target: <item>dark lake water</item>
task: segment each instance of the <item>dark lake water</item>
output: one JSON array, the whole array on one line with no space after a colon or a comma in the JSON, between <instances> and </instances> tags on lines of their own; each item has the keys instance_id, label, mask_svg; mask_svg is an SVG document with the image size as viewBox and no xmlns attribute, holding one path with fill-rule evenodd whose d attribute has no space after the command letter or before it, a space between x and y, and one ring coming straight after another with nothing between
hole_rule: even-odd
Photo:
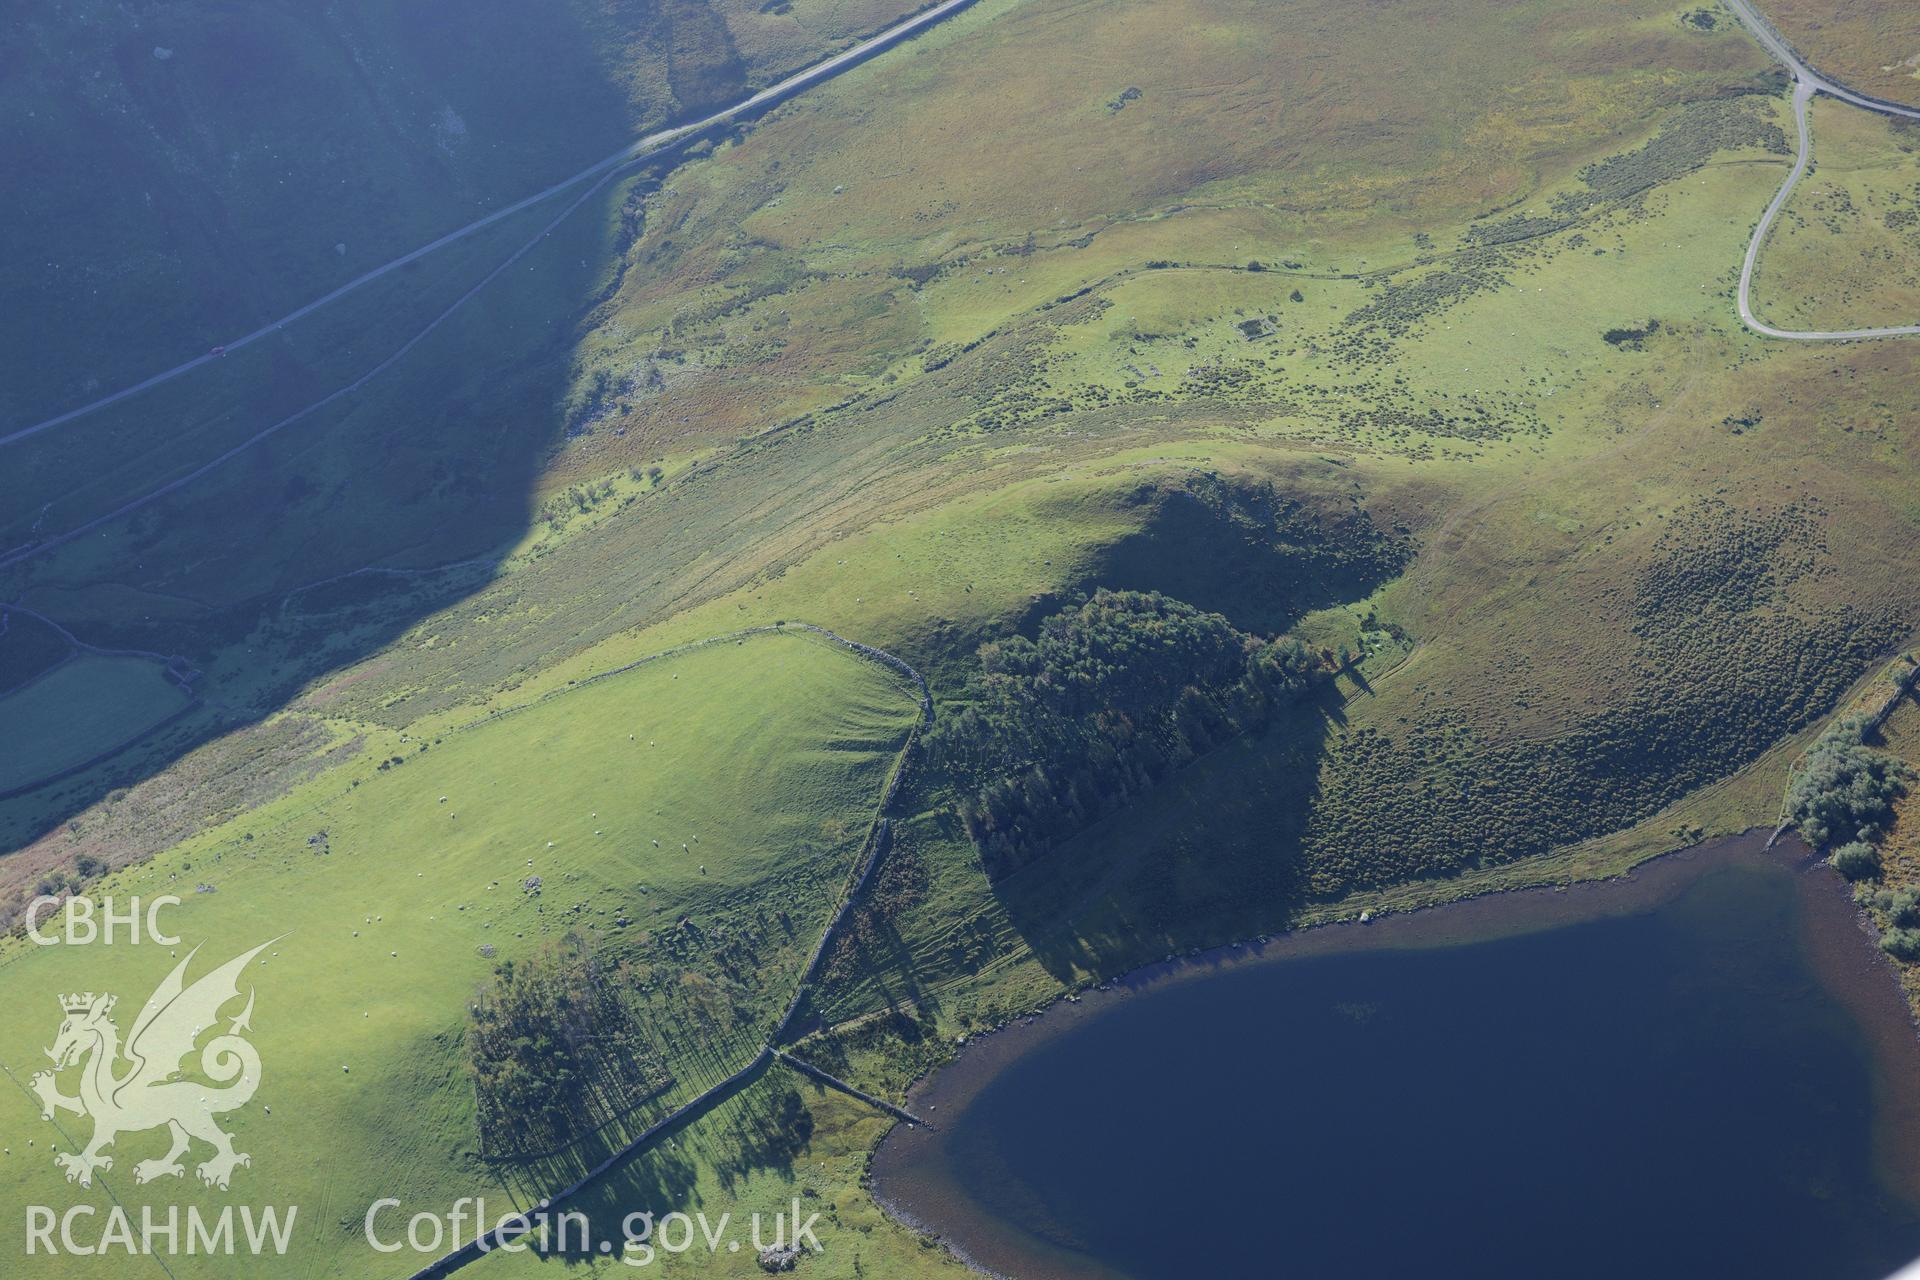
<instances>
[{"instance_id":1,"label":"dark lake water","mask_svg":"<svg viewBox=\"0 0 1920 1280\"><path fill-rule=\"evenodd\" d=\"M989 1038L921 1091L937 1129L895 1132L876 1155L876 1190L895 1211L940 1234L980 1265L1018 1277L1443 1277L1464 1280L1701 1280L1879 1280L1920 1255L1920 1210L1904 1192L1914 1158L1910 1081L1920 1077L1911 1024L1829 873L1758 858L1750 847L1654 875L1655 883L1570 905L1570 895L1517 895L1460 908L1469 939L1430 926L1354 928L1316 954L1268 957L1162 978Z\"/></svg>"}]
</instances>

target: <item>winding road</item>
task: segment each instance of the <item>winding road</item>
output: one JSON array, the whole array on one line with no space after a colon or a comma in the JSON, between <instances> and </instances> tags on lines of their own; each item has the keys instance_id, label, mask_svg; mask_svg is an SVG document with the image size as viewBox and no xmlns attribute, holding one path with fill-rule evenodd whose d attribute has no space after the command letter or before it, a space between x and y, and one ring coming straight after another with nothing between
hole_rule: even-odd
<instances>
[{"instance_id":1,"label":"winding road","mask_svg":"<svg viewBox=\"0 0 1920 1280\"><path fill-rule=\"evenodd\" d=\"M357 277L290 312L216 348L221 354L205 353L100 398L31 425L0 434L0 446L16 443L147 391L255 343L392 272L561 193L598 178L591 191L622 170L717 125L741 118L834 76L937 23L974 0L945 0L909 17L830 58L791 75L749 97L701 119L648 134L602 160L542 190L492 212ZM456 310L473 295L468 294L454 305Z\"/></svg>"},{"instance_id":2,"label":"winding road","mask_svg":"<svg viewBox=\"0 0 1920 1280\"><path fill-rule=\"evenodd\" d=\"M1864 95L1817 74L1745 0L1722 0L1755 39L1790 70L1794 80L1793 105L1798 134L1798 157L1786 180L1757 225L1746 252L1738 289L1738 308L1741 319L1751 329L1766 336L1797 341L1840 341L1920 335L1920 324L1835 331L1787 331L1764 323L1752 312L1751 285L1765 240L1811 162L1809 105L1816 94L1824 94L1865 110L1920 121L1920 110Z\"/></svg>"}]
</instances>

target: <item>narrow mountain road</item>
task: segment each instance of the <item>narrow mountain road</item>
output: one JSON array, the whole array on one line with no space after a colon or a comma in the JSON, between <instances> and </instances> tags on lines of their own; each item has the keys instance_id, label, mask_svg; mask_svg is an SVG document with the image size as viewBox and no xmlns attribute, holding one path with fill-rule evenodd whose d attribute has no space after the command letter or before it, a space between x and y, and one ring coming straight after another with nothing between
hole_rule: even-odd
<instances>
[{"instance_id":1,"label":"narrow mountain road","mask_svg":"<svg viewBox=\"0 0 1920 1280\"><path fill-rule=\"evenodd\" d=\"M1797 341L1842 341L1920 335L1920 324L1833 331L1787 331L1764 323L1754 314L1751 303L1751 285L1765 241L1811 161L1809 106L1814 95L1822 93L1859 108L1907 119L1920 120L1920 110L1857 93L1813 71L1745 0L1722 0L1761 45L1791 70L1794 81L1793 105L1798 135L1798 155L1790 174L1756 226L1745 255L1738 290L1738 310L1744 324L1764 336Z\"/></svg>"},{"instance_id":2,"label":"narrow mountain road","mask_svg":"<svg viewBox=\"0 0 1920 1280\"><path fill-rule=\"evenodd\" d=\"M974 0L944 0L905 19L833 57L787 77L749 97L697 121L650 133L610 156L546 188L488 214L361 275L277 319L215 348L222 354L206 353L93 401L0 436L0 446L16 443L147 391L255 343L376 280L531 207L598 177L603 179L709 128L750 114L834 76L941 21Z\"/></svg>"}]
</instances>

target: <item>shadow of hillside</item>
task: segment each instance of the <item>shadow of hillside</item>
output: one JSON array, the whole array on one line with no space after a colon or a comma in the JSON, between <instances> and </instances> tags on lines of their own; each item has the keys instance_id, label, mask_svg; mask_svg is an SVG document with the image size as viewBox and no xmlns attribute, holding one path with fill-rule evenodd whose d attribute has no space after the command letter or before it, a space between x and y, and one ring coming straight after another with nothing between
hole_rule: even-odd
<instances>
[{"instance_id":1,"label":"shadow of hillside","mask_svg":"<svg viewBox=\"0 0 1920 1280\"><path fill-rule=\"evenodd\" d=\"M1364 510L1353 505L1351 490L1334 487L1344 478L1331 466L1318 475L1304 462L1280 482L1253 475L1199 474L1140 486L1127 500L1151 508L1143 528L1106 548L1089 570L1089 580L1110 589L1157 591L1225 617L1239 629L1270 636L1284 632L1308 612L1364 597L1403 568L1411 552L1404 540L1378 528Z\"/></svg>"},{"instance_id":2,"label":"shadow of hillside","mask_svg":"<svg viewBox=\"0 0 1920 1280\"><path fill-rule=\"evenodd\" d=\"M481 280L531 234L523 220L410 266L245 353L8 448L9 488L51 497L31 523L9 528L8 548L47 546L0 572L0 596L35 607L86 644L180 658L201 700L185 714L88 769L0 802L0 850L13 850L217 739L262 723L312 680L381 650L420 619L483 584L535 518L528 497L567 428L565 399L577 322L625 244L603 230L620 213L627 189L616 183L585 204L522 260L412 347L424 323ZM143 297L152 282L135 273L115 302L151 318L152 343L117 343L117 358L132 370L178 356L182 335L240 333L338 281L310 275L294 245L325 216L366 215L341 241L340 272L352 273L412 246L415 225L447 227L607 153L661 115L697 111L742 92L745 71L721 19L703 3L636 0L612 14L597 6L494 0L457 6L433 0L403 12L345 6L323 17L265 10L186 23L169 59L147 56L119 66L127 120L86 123L65 113L63 147L28 166L50 190L91 165L148 163L140 147L183 134L173 171L148 182L152 218L113 249L138 256L147 235L189 275L188 298L172 310ZM397 137L418 104L390 102L376 77L333 75L337 42L354 35L416 72L415 94L444 93L470 147ZM251 112L249 141L291 153L271 192L231 191L203 172L196 146L210 123ZM97 348L96 299L43 298L37 329L70 347ZM197 466L373 370L374 380L195 476ZM54 256L71 230L38 207L15 211L13 232ZM189 484L93 529L99 516L185 475ZM635 87L624 58L652 59L669 70L659 85ZM257 758L310 749L277 740L254 744ZM239 63L199 61L202 48L248 52ZM347 141L362 147L353 175L337 175ZM542 225L565 207L566 195L532 212ZM151 468L127 464L168 439ZM97 381L126 378L103 356ZM48 403L70 395L53 383L42 389Z\"/></svg>"},{"instance_id":3,"label":"shadow of hillside","mask_svg":"<svg viewBox=\"0 0 1920 1280\"><path fill-rule=\"evenodd\" d=\"M56 6L26 14L6 70L14 126L0 141L0 168L31 181L0 215L5 240L34 249L0 274L0 325L12 374L0 388L0 423L16 425L93 398L265 322L489 208L509 202L609 154L644 126L742 96L747 74L722 13L708 0L420 0L400 6L361 0L317 6L282 1L238 6L204 0L74 13Z\"/></svg>"},{"instance_id":4,"label":"shadow of hillside","mask_svg":"<svg viewBox=\"0 0 1920 1280\"><path fill-rule=\"evenodd\" d=\"M304 689L387 648L423 618L458 605L496 580L503 555L541 522L544 512L529 499L555 454L572 434L595 429L602 404L570 398L572 362L586 317L618 282L625 248L640 231L641 209L632 198L706 142L690 138L527 242L532 249L365 389L235 454L214 472L67 545L0 571L0 598L29 602L89 643L179 657L197 673L201 702L185 715L94 768L0 803L0 850L15 850L191 755L232 739L234 756L285 757L280 774L264 768L256 791L307 769L321 734L314 720L298 731L268 721ZM664 42L673 102L703 111L735 96L746 70L717 16L702 0L672 0ZM391 335L362 336L375 349L343 376L333 351L312 358L276 338L263 343L259 384L246 389L230 421L196 422L191 438L242 438L313 393L364 371ZM75 848L35 850L0 886L72 864ZM140 824L158 831L127 856L140 857L187 833L183 819ZM237 761L213 759L181 776L176 790L192 791L206 775L232 776ZM73 443L61 439L40 479L49 487L71 472ZM74 529L89 518L83 502L35 538ZM504 256L496 242L465 278L483 278ZM597 50L607 34L580 24L576 38ZM591 600L595 584L582 580L575 589ZM340 315L328 320L354 342ZM650 483L635 468L632 486Z\"/></svg>"},{"instance_id":5,"label":"shadow of hillside","mask_svg":"<svg viewBox=\"0 0 1920 1280\"><path fill-rule=\"evenodd\" d=\"M508 279L455 316L357 400L351 398L260 442L187 486L87 537L5 571L3 589L61 624L86 644L172 656L196 671L194 712L89 771L0 804L0 848L23 843L115 791L158 772L210 740L262 722L315 679L380 651L419 620L492 580L503 550L521 538L536 516L528 498L564 432L573 315L582 305L578 281ZM575 262L604 252L580 232L597 230L599 208L588 208L534 258L573 250ZM96 537L114 550L101 558L86 544Z\"/></svg>"}]
</instances>

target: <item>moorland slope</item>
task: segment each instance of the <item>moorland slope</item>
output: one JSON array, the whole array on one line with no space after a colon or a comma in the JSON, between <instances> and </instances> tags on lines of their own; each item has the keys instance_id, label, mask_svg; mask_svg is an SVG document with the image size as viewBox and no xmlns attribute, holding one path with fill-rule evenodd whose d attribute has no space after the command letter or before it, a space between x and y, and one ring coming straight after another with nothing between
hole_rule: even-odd
<instances>
[{"instance_id":1,"label":"moorland slope","mask_svg":"<svg viewBox=\"0 0 1920 1280\"><path fill-rule=\"evenodd\" d=\"M1139 963L1316 919L1619 868L1700 835L1774 821L1789 761L1918 628L1912 343L1783 344L1748 331L1736 307L1743 249L1795 158L1789 79L1737 25L1650 3L1302 0L1279 26L1256 0L986 0L946 24L736 131L615 185L397 366L390 381L142 511L6 572L5 592L91 643L191 657L202 707L95 769L0 803L6 892L199 873L214 849L236 867L251 829L353 844L354 874L298 842L261 862L362 919L366 869L423 887L441 865L470 879L518 846L443 836L437 801L469 774L499 779L492 824L567 850L615 803L540 768L563 754L598 768L654 700L676 712L673 767L606 779L741 838L735 891L761 901L820 860L785 858L802 819L838 850L882 753L812 748L851 715L870 744L911 723L912 698L883 699L857 662L798 701L812 729L776 732L747 715L759 668L645 683L639 707L580 680L681 643L801 619L900 653L932 681L936 723L1025 723L1059 747L994 776L966 741L913 759L888 853L795 1029L799 1054L889 1098L962 1036ZM845 1244L805 1263L822 1275L917 1274L954 1265L888 1224L859 1185L882 1115L775 1071L730 1104L642 1153L582 1199L602 1222L637 1204L769 1209L812 1191ZM163 446L113 415L29 442L5 504L6 544L85 521L258 429L252 409L177 418ZM414 1091L439 1143L481 1139L455 1031L498 960L534 957L530 935L422 990L383 1073ZM743 904L725 934L672 930L637 985L755 1021L794 950ZM497 1168L407 1156L429 1194L500 1183L529 1200L578 1170L586 1148ZM1812 315L1863 302L1858 273L1799 267L1788 236L1757 282L1787 281ZM1168 652L1205 655L1217 680L1137 708L1112 701ZM699 905L700 875L568 865L629 913L641 874ZM318 359L270 378L232 369L246 396L293 401L333 373ZM25 621L0 636L22 668L51 669L68 647ZM546 695L570 713L528 739L488 712ZM1069 708L1035 711L1034 671L1085 676ZM1869 135L1859 173L1894 188L1905 152ZM1245 684L1234 654L1285 653L1289 678ZM359 1211L366 1179L322 1193L331 1218ZM329 1236L313 1268L352 1275L347 1246ZM978 815L1022 823L1008 857ZM304 817L320 795L354 812L321 825ZM1103 588L1148 599L1123 626ZM344 1106L315 1073L304 1107ZM82 475L51 504L25 494ZM565 839L525 826L568 814Z\"/></svg>"}]
</instances>

